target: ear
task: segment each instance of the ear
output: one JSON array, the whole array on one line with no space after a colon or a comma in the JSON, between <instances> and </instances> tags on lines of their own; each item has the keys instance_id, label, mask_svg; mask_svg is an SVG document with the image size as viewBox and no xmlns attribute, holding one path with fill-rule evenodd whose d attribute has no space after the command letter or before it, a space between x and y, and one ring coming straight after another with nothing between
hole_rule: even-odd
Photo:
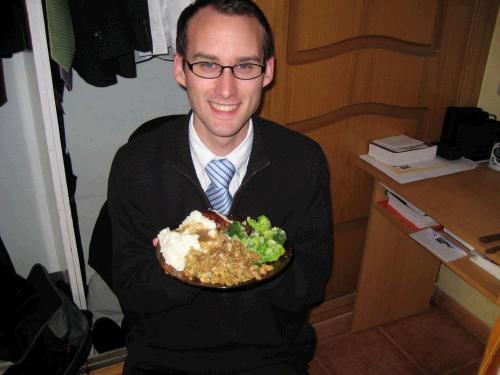
<instances>
[{"instance_id":1,"label":"ear","mask_svg":"<svg viewBox=\"0 0 500 375\"><path fill-rule=\"evenodd\" d=\"M263 83L263 87L265 87L271 83L273 79L274 75L274 64L275 62L274 55L267 60L266 65L266 69L264 75Z\"/></svg>"},{"instance_id":2,"label":"ear","mask_svg":"<svg viewBox=\"0 0 500 375\"><path fill-rule=\"evenodd\" d=\"M181 86L186 87L186 80L184 66L184 57L179 55L180 54L175 54L174 59L173 70L173 74L175 79Z\"/></svg>"}]
</instances>

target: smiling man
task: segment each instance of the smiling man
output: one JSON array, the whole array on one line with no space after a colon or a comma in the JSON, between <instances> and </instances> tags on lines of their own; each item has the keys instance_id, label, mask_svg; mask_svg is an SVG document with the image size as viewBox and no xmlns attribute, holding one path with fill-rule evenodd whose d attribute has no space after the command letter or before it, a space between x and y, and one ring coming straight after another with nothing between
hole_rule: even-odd
<instances>
[{"instance_id":1,"label":"smiling man","mask_svg":"<svg viewBox=\"0 0 500 375\"><path fill-rule=\"evenodd\" d=\"M272 81L274 69L274 57L265 55L262 45L264 41L264 30L255 17L223 14L210 6L195 14L189 22L194 27L188 27L185 33L187 44L178 49L174 64L174 75L178 83L187 89L189 101L193 110L193 127L204 144L217 155L225 156L235 149L244 139L248 133L250 119L260 105L262 89Z\"/></svg>"},{"instance_id":2,"label":"smiling man","mask_svg":"<svg viewBox=\"0 0 500 375\"><path fill-rule=\"evenodd\" d=\"M316 341L314 331L308 321L310 308L321 301L332 264L333 238L328 168L321 148L312 140L272 122L254 116L260 104L263 89L272 82L275 64L271 29L261 10L250 0L198 0L184 10L178 22L174 77L186 90L192 111L188 115L162 117L143 124L140 134L118 151L110 173L108 195L113 234L113 283L128 324L126 374L307 374L308 363L313 357ZM284 229L295 257L287 269L275 278L249 287L231 290L210 290L186 284L165 274L158 263L151 241L165 227L176 228L191 211L213 209L225 214L241 217L267 215L273 224ZM213 181L213 170L225 176L227 186L221 187Z\"/></svg>"}]
</instances>

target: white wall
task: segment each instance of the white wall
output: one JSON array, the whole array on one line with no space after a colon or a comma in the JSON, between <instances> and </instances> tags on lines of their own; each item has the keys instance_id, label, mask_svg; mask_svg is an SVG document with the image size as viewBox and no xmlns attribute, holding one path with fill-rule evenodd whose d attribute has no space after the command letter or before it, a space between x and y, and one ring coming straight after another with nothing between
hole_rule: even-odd
<instances>
[{"instance_id":1,"label":"white wall","mask_svg":"<svg viewBox=\"0 0 500 375\"><path fill-rule=\"evenodd\" d=\"M25 277L34 263L41 263L51 272L66 269L58 225L54 220L57 215L50 175L47 146L46 147L33 54L29 52L16 53L10 59L3 59L5 81L8 101L0 109L0 234L18 272Z\"/></svg>"},{"instance_id":2,"label":"white wall","mask_svg":"<svg viewBox=\"0 0 500 375\"><path fill-rule=\"evenodd\" d=\"M500 9L497 16L496 24L490 47L488 58L483 79L480 95L478 102L478 106L489 112L495 114L499 120L500 118Z\"/></svg>"},{"instance_id":3,"label":"white wall","mask_svg":"<svg viewBox=\"0 0 500 375\"><path fill-rule=\"evenodd\" d=\"M65 125L67 144L72 160L74 174L78 177L77 184L76 198L83 248L87 259L90 240L95 221L106 196L107 183L109 171L113 157L119 147L126 142L129 136L139 125L148 120L159 116L187 112L189 107L185 92L175 81L172 76L172 62L158 59L154 59L137 65L137 78L129 79L118 77L118 84L100 89L88 84L75 73L74 77L73 90L64 94Z\"/></svg>"}]
</instances>

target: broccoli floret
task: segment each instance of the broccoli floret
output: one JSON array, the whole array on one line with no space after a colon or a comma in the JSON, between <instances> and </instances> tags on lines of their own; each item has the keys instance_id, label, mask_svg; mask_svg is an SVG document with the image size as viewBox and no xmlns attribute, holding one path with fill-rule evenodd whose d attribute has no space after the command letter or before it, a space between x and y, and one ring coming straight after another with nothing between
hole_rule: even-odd
<instances>
[{"instance_id":1,"label":"broccoli floret","mask_svg":"<svg viewBox=\"0 0 500 375\"><path fill-rule=\"evenodd\" d=\"M230 237L236 236L241 239L246 238L247 234L245 228L241 223L237 221L233 221L228 231L227 230L227 235Z\"/></svg>"},{"instance_id":2,"label":"broccoli floret","mask_svg":"<svg viewBox=\"0 0 500 375\"><path fill-rule=\"evenodd\" d=\"M257 219L258 220L255 220L251 218L247 218L248 223L252 229L258 233L263 234L263 233L271 228L271 223L269 219L264 215L260 215Z\"/></svg>"},{"instance_id":3,"label":"broccoli floret","mask_svg":"<svg viewBox=\"0 0 500 375\"><path fill-rule=\"evenodd\" d=\"M258 253L260 255L259 251L258 250L260 246L264 243L264 239L254 233L251 235L241 239L241 241L245 246L248 250Z\"/></svg>"},{"instance_id":4,"label":"broccoli floret","mask_svg":"<svg viewBox=\"0 0 500 375\"><path fill-rule=\"evenodd\" d=\"M265 242L261 248L259 248L260 261L261 263L272 262L278 260L285 251L282 245L278 243L273 240L270 240Z\"/></svg>"},{"instance_id":5,"label":"broccoli floret","mask_svg":"<svg viewBox=\"0 0 500 375\"><path fill-rule=\"evenodd\" d=\"M266 241L273 240L281 245L282 245L286 242L287 236L286 238L286 233L281 228L277 227L272 227L270 228L265 230L261 232L258 232L259 235L263 237Z\"/></svg>"},{"instance_id":6,"label":"broccoli floret","mask_svg":"<svg viewBox=\"0 0 500 375\"><path fill-rule=\"evenodd\" d=\"M251 234L248 234L244 224L234 221L227 232L229 237L237 236L247 249L248 250L256 253L260 256L259 264L273 262L279 259L284 254L285 250L283 246L287 239L284 231L280 228L271 226L271 222L265 215L261 215L256 220L248 217L246 221L252 229Z\"/></svg>"},{"instance_id":7,"label":"broccoli floret","mask_svg":"<svg viewBox=\"0 0 500 375\"><path fill-rule=\"evenodd\" d=\"M271 229L272 235L272 239L277 243L283 246L287 239L285 231L280 228L276 227L274 227Z\"/></svg>"},{"instance_id":8,"label":"broccoli floret","mask_svg":"<svg viewBox=\"0 0 500 375\"><path fill-rule=\"evenodd\" d=\"M262 237L257 235L252 235L242 240L243 243L249 251L252 251L258 254L260 258L258 263L260 264L269 262L273 262L279 259L281 255L286 251L283 246L277 243L273 240L266 240Z\"/></svg>"}]
</instances>

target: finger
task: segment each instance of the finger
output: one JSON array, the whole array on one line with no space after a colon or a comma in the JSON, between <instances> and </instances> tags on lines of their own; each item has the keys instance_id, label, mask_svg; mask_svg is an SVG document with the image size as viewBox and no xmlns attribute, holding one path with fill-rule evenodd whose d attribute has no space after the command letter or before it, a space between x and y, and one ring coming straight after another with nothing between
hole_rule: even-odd
<instances>
[{"instance_id":1,"label":"finger","mask_svg":"<svg viewBox=\"0 0 500 375\"><path fill-rule=\"evenodd\" d=\"M157 237L153 239L152 242L153 246L156 247L158 246L159 240Z\"/></svg>"}]
</instances>

